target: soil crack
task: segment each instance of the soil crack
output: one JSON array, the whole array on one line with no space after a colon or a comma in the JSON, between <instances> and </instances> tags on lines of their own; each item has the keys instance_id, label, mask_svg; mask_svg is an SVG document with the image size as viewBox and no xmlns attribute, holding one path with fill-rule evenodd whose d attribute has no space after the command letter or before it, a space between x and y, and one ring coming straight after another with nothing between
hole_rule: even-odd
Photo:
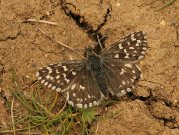
<instances>
[{"instance_id":1,"label":"soil crack","mask_svg":"<svg viewBox=\"0 0 179 135\"><path fill-rule=\"evenodd\" d=\"M128 98L132 100L132 101L136 100L140 100L144 102L147 107L148 110L152 116L156 119L160 121L162 121L163 125L166 126L171 129L179 128L179 125L177 124L177 120L175 111L173 111L173 108L178 108L176 107L172 104L173 103L166 100L153 95L151 91L150 90L150 95L146 97L141 96L137 96L132 93L130 93L128 94Z\"/></svg>"},{"instance_id":2,"label":"soil crack","mask_svg":"<svg viewBox=\"0 0 179 135\"><path fill-rule=\"evenodd\" d=\"M20 35L21 35L21 31L19 31L16 35L12 36L10 36L10 35L4 38L0 38L0 42L1 41L14 40Z\"/></svg>"},{"instance_id":3,"label":"soil crack","mask_svg":"<svg viewBox=\"0 0 179 135\"><path fill-rule=\"evenodd\" d=\"M110 7L106 9L106 14L104 15L103 22L96 27L98 28L94 29L93 27L89 22L85 21L85 17L80 15L76 13L75 13L69 9L68 5L73 6L76 10L76 6L71 3L68 3L64 0L62 0L60 4L60 5L62 9L65 13L68 16L74 20L75 22L78 26L78 27L82 29L87 33L89 38L97 43L96 47L95 45L95 50L98 55L101 49L100 46L98 42L98 38L101 39L100 41L104 49L105 47L105 39L107 39L102 37L105 37L101 34L100 29L107 23L109 15L110 16L111 16L110 13L112 9L111 4ZM102 4L101 2L100 4Z\"/></svg>"}]
</instances>

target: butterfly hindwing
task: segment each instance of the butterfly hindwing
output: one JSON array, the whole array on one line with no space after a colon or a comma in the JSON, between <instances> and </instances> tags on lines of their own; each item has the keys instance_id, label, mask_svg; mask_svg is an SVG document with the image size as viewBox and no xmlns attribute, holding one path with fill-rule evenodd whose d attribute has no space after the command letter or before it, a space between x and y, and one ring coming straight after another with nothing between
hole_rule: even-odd
<instances>
[{"instance_id":1,"label":"butterfly hindwing","mask_svg":"<svg viewBox=\"0 0 179 135\"><path fill-rule=\"evenodd\" d=\"M75 79L69 88L67 92L67 100L69 104L75 107L80 108L84 108L91 107L99 105L102 99L103 99L103 95L99 89L99 88L96 83L94 76L90 73L92 72L86 70L86 68L85 67L82 71L81 69L80 75L76 78Z\"/></svg>"},{"instance_id":2,"label":"butterfly hindwing","mask_svg":"<svg viewBox=\"0 0 179 135\"><path fill-rule=\"evenodd\" d=\"M75 61L71 61L69 62L64 62L55 64L51 64L46 67L44 67L37 72L37 77L39 81L46 86L51 89L60 92L66 91L67 93L67 100L69 104L75 107L80 108L84 108L91 107L99 105L103 97L103 95L96 84L94 76L91 74L90 69L88 72L83 62Z\"/></svg>"},{"instance_id":3,"label":"butterfly hindwing","mask_svg":"<svg viewBox=\"0 0 179 135\"><path fill-rule=\"evenodd\" d=\"M124 95L128 93L126 92L131 92L134 87L134 83L139 79L141 75L141 71L140 70L135 64L131 63L125 63L115 60L111 60L109 61L105 61L104 64L104 68L103 68L105 72L108 84L108 89L113 96L117 96L119 97Z\"/></svg>"}]
</instances>

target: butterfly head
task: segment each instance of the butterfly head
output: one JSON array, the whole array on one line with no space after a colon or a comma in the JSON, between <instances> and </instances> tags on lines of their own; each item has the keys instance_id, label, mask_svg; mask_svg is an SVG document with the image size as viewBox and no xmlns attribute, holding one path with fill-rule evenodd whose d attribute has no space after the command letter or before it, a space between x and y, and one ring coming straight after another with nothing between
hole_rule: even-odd
<instances>
[{"instance_id":1,"label":"butterfly head","mask_svg":"<svg viewBox=\"0 0 179 135\"><path fill-rule=\"evenodd\" d=\"M85 52L84 53L85 57L87 57L95 55L94 49L91 47L87 47L89 48L85 48Z\"/></svg>"}]
</instances>

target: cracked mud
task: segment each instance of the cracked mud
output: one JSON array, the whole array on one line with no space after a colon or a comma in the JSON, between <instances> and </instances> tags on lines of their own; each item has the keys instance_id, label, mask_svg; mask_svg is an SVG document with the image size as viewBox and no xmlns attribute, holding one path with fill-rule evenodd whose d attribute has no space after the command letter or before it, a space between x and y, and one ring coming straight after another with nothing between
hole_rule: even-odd
<instances>
[{"instance_id":1,"label":"cracked mud","mask_svg":"<svg viewBox=\"0 0 179 135\"><path fill-rule=\"evenodd\" d=\"M22 85L26 93L30 93L29 84L35 80L35 73L39 68L48 64L66 60L76 59L80 59L83 54L81 50L88 46L95 46L97 53L100 50L97 39L97 35L101 38L107 34L108 38L103 38L102 43L103 46L108 46L115 41L126 35L135 31L141 30L146 32L148 36L149 49L144 60L140 62L139 66L143 72L143 79L140 80L133 94L129 95L124 99L113 105L107 107L104 115L115 114L110 117L108 117L101 121L93 122L90 127L90 134L102 135L110 134L115 135L123 134L126 135L134 134L138 135L142 134L161 135L179 135L179 33L179 19L177 15L179 14L179 3L176 2L163 10L156 12L159 7L164 4L162 1L146 0L131 1L119 0L84 1L80 0L75 1L67 0L40 0L24 2L20 0L1 0L0 4L0 82L0 130L11 122L10 115L6 109L5 102L12 99L12 92L14 87L12 83L12 70L16 70L16 73L20 78L17 85ZM51 40L40 31L35 23L25 21L30 18L52 21L58 23L58 26L40 23L39 27L44 30L47 35L76 49L76 52L73 52Z\"/></svg>"}]
</instances>

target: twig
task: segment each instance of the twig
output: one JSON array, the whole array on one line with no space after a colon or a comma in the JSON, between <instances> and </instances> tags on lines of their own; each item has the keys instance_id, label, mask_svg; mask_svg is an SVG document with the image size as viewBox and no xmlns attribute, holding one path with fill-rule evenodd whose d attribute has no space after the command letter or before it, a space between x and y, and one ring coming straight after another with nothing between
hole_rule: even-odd
<instances>
[{"instance_id":1,"label":"twig","mask_svg":"<svg viewBox=\"0 0 179 135\"><path fill-rule=\"evenodd\" d=\"M5 130L7 131L0 131L1 134L13 133L14 131L10 130ZM31 135L38 135L42 133L40 132L36 132L38 133L32 132L31 131ZM17 132L20 134L27 135L25 134L29 135L29 131L28 133L26 132L20 132L16 131Z\"/></svg>"},{"instance_id":2,"label":"twig","mask_svg":"<svg viewBox=\"0 0 179 135\"><path fill-rule=\"evenodd\" d=\"M176 0L172 0L170 1L169 1L163 5L163 6L156 10L157 11L159 11L163 9L168 6L172 5Z\"/></svg>"},{"instance_id":3,"label":"twig","mask_svg":"<svg viewBox=\"0 0 179 135\"><path fill-rule=\"evenodd\" d=\"M75 50L71 47L70 47L67 45L61 42L54 39L48 35L40 28L38 24L37 25L38 29L51 40L55 42L56 42L62 46L71 50L73 51Z\"/></svg>"},{"instance_id":4,"label":"twig","mask_svg":"<svg viewBox=\"0 0 179 135\"><path fill-rule=\"evenodd\" d=\"M11 117L13 129L13 134L16 135L15 131L14 120L13 110L14 102L14 97L13 97L11 105Z\"/></svg>"},{"instance_id":5,"label":"twig","mask_svg":"<svg viewBox=\"0 0 179 135\"><path fill-rule=\"evenodd\" d=\"M58 113L58 115L62 113L62 112L65 108L67 103L67 100L65 100L65 102L62 108Z\"/></svg>"},{"instance_id":6,"label":"twig","mask_svg":"<svg viewBox=\"0 0 179 135\"><path fill-rule=\"evenodd\" d=\"M31 19L27 19L26 22L31 22L44 23L53 25L57 26L58 24L59 23L47 21L43 20Z\"/></svg>"},{"instance_id":7,"label":"twig","mask_svg":"<svg viewBox=\"0 0 179 135\"><path fill-rule=\"evenodd\" d=\"M97 126L95 131L95 135L97 134L99 127L99 123L97 123Z\"/></svg>"}]
</instances>

